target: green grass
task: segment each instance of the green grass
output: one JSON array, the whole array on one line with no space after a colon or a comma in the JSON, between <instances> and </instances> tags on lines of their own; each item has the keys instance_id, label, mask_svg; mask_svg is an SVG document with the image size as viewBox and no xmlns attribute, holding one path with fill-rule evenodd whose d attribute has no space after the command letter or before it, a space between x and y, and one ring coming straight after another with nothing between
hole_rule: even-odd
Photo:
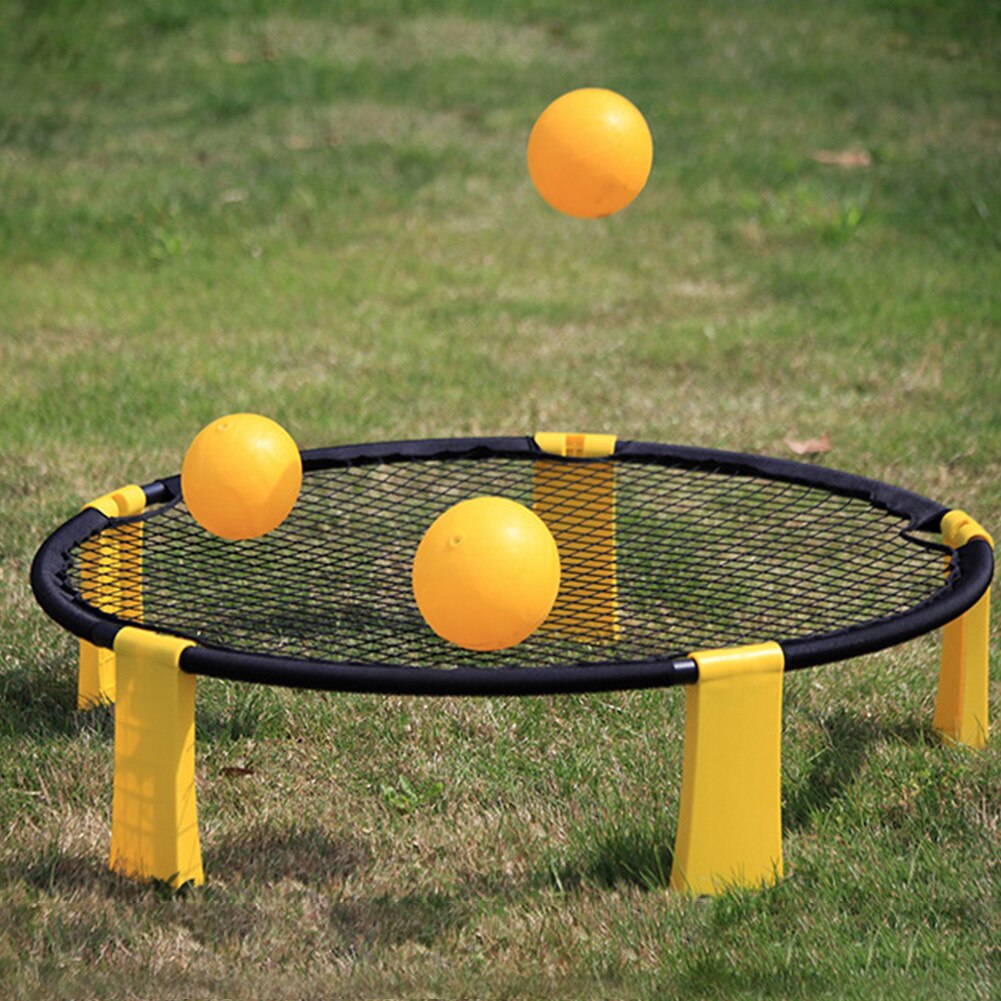
<instances>
[{"instance_id":1,"label":"green grass","mask_svg":"<svg viewBox=\"0 0 1001 1001\"><path fill-rule=\"evenodd\" d=\"M826 464L899 483L1001 526L1001 189L998 172L1001 9L996 0L648 3L322 2L0 0L0 707L0 993L5 999L70 997L973 998L1001 997L1001 756L942 748L929 730L938 645L934 636L858 661L788 677L784 729L785 882L772 890L694 902L665 892L678 806L684 700L677 691L477 702L324 695L200 682L197 724L201 832L209 883L180 897L107 873L113 720L109 711L74 712L74 643L37 610L26 585L31 556L46 533L88 499L115 486L177 472L187 442L213 416L244 408L275 416L304 447L389 438L568 429L786 455L785 437L832 436ZM559 92L587 83L618 88L645 111L655 136L655 169L641 198L617 217L588 224L555 216L530 189L523 148L534 117ZM815 153L865 150L869 166L837 167Z\"/></svg>"}]
</instances>

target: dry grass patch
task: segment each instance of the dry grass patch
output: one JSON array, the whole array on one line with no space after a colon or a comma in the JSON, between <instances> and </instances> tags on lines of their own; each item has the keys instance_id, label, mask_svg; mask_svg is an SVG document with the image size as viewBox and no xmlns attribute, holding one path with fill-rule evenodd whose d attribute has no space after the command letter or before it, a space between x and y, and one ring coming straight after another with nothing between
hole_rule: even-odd
<instances>
[{"instance_id":1,"label":"dry grass patch","mask_svg":"<svg viewBox=\"0 0 1001 1001\"><path fill-rule=\"evenodd\" d=\"M236 65L256 60L274 61L287 58L328 61L351 67L364 62L395 68L407 67L430 60L488 59L523 68L537 62L557 62L587 56L587 51L581 51L582 39L595 37L587 24L551 22L536 24L477 18L453 14L427 14L406 18L379 18L367 21L333 22L329 19L275 15L255 22L226 24L219 40L222 60ZM199 46L200 59L219 57L219 49L207 57Z\"/></svg>"}]
</instances>

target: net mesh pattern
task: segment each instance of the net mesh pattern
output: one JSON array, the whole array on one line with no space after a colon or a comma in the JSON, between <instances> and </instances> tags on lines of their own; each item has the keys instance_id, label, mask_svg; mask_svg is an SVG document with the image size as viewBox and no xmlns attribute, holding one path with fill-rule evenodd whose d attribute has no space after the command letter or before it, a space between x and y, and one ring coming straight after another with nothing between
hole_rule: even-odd
<instances>
[{"instance_id":1,"label":"net mesh pattern","mask_svg":"<svg viewBox=\"0 0 1001 1001\"><path fill-rule=\"evenodd\" d=\"M694 650L824 635L887 619L932 601L955 582L943 548L906 535L906 520L861 500L809 486L725 472L619 459L591 462L505 457L380 462L308 470L294 511L282 525L261 539L232 542L203 532L180 501L153 509L139 519L117 521L71 550L66 585L90 606L121 621L191 638L207 646L314 661L419 667L588 665L683 657ZM511 649L487 653L467 651L437 638L417 610L411 587L411 562L422 535L437 515L458 501L480 495L505 496L535 509L554 532L563 566L560 592L550 617L531 637Z\"/></svg>"}]
</instances>

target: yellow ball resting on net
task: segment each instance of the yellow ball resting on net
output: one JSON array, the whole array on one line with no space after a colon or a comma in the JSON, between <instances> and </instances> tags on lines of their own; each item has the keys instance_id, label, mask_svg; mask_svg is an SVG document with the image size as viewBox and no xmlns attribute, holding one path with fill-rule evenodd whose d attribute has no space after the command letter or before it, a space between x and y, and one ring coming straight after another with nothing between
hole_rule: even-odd
<instances>
[{"instance_id":1,"label":"yellow ball resting on net","mask_svg":"<svg viewBox=\"0 0 1001 1001\"><path fill-rule=\"evenodd\" d=\"M510 499L483 495L463 501L448 509L433 522L418 546L413 565L413 591L419 609L430 627L441 637L463 648L484 651L503 649L522 642L541 625L554 605L560 582L560 560L555 540L544 522L530 509Z\"/></svg>"}]
</instances>

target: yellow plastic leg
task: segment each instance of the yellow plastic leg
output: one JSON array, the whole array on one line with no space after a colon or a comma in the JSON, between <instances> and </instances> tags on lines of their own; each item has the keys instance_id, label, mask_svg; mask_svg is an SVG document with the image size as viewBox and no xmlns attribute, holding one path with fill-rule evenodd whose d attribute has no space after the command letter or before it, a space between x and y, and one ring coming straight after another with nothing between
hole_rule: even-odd
<instances>
[{"instance_id":1,"label":"yellow plastic leg","mask_svg":"<svg viewBox=\"0 0 1001 1001\"><path fill-rule=\"evenodd\" d=\"M112 614L121 614L139 622L142 618L141 567L142 539L142 523L137 522L118 530L113 539L98 536L81 546L81 581L83 597L97 607ZM115 661L114 652L81 640L79 650L78 693L77 708L84 709L115 702ZM110 518L127 516L140 513L145 509L146 499L141 487L130 485L91 501L87 506L95 508Z\"/></svg>"},{"instance_id":2,"label":"yellow plastic leg","mask_svg":"<svg viewBox=\"0 0 1001 1001\"><path fill-rule=\"evenodd\" d=\"M776 883L782 877L781 811L781 718L784 657L778 644L768 643L731 649L692 653L699 667L699 681L686 688L686 722L680 813L670 888L694 895L715 895L730 887L754 887Z\"/></svg>"},{"instance_id":3,"label":"yellow plastic leg","mask_svg":"<svg viewBox=\"0 0 1001 1001\"><path fill-rule=\"evenodd\" d=\"M534 511L546 522L558 546L561 563L561 584L556 603L542 627L585 642L611 642L619 635L615 533L615 472L612 463L584 463L578 466L541 461L536 463L534 487ZM613 454L616 438L610 435L539 433L535 440L543 450L562 456L597 458Z\"/></svg>"},{"instance_id":4,"label":"yellow plastic leg","mask_svg":"<svg viewBox=\"0 0 1001 1001\"><path fill-rule=\"evenodd\" d=\"M115 657L113 651L90 643L80 639L79 646L78 694L77 705L78 709L89 709L98 705L115 703Z\"/></svg>"},{"instance_id":5,"label":"yellow plastic leg","mask_svg":"<svg viewBox=\"0 0 1001 1001\"><path fill-rule=\"evenodd\" d=\"M128 627L119 632L115 641L118 674L115 719L115 763L110 866L115 871L141 879L158 879L178 887L190 881L199 884L204 881L197 822L194 743L195 677L178 669L180 654L191 642Z\"/></svg>"},{"instance_id":6,"label":"yellow plastic leg","mask_svg":"<svg viewBox=\"0 0 1001 1001\"><path fill-rule=\"evenodd\" d=\"M939 682L932 726L946 740L964 744L974 748L983 748L987 743L989 727L988 711L990 587L972 608L944 627ZM958 547L973 538L983 538L993 546L993 539L976 522L962 511L952 511L943 519L942 528L943 539L947 545Z\"/></svg>"}]
</instances>

